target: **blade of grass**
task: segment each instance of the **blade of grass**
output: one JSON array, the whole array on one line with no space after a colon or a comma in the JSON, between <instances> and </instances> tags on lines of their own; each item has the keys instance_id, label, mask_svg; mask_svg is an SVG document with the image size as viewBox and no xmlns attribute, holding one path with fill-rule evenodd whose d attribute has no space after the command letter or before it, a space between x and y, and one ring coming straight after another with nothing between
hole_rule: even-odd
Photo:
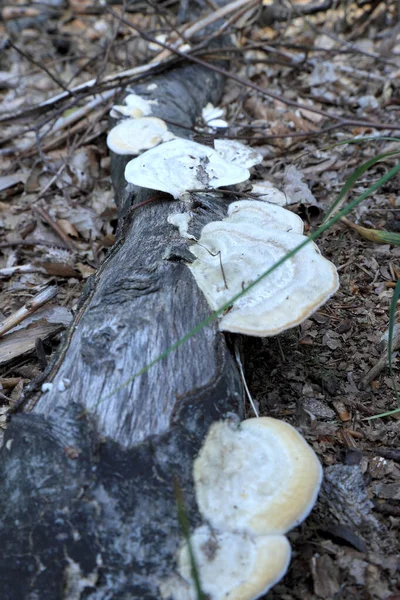
<instances>
[{"instance_id":1,"label":"blade of grass","mask_svg":"<svg viewBox=\"0 0 400 600\"><path fill-rule=\"evenodd\" d=\"M397 400L399 406L400 408L400 398L397 389L394 377L392 361L393 357L393 335L396 318L396 312L397 302L400 296L400 278L397 282L392 298L390 307L389 320L388 350L389 371L393 384Z\"/></svg>"},{"instance_id":2,"label":"blade of grass","mask_svg":"<svg viewBox=\"0 0 400 600\"><path fill-rule=\"evenodd\" d=\"M150 362L107 395L99 399L93 408L97 408L98 405L112 396L124 388L150 369L156 364L161 361L195 335L204 327L211 323L235 302L256 285L292 257L306 245L314 241L323 233L342 218L348 214L359 204L366 198L393 177L400 171L400 163L391 169L376 182L334 216L327 222L325 222L312 234L303 242L283 257L239 293L235 295L231 298L217 310L201 322L185 335Z\"/></svg>"},{"instance_id":3,"label":"blade of grass","mask_svg":"<svg viewBox=\"0 0 400 600\"><path fill-rule=\"evenodd\" d=\"M390 156L394 156L400 154L400 150L381 154L374 157L365 162L355 169L340 191L335 201L325 216L324 223L326 223L331 216L339 207L345 200L348 193L352 188L359 177L365 173L369 168L373 166L381 160Z\"/></svg>"},{"instance_id":4,"label":"blade of grass","mask_svg":"<svg viewBox=\"0 0 400 600\"><path fill-rule=\"evenodd\" d=\"M393 371L393 367L392 363L393 359L393 335L396 318L396 312L397 302L400 296L400 278L397 282L392 298L390 307L389 320L388 351L388 356L389 372L393 385L394 390L399 408L383 413L366 418L365 420L372 420L392 415L400 412L400 397L398 393L397 387Z\"/></svg>"},{"instance_id":5,"label":"blade of grass","mask_svg":"<svg viewBox=\"0 0 400 600\"><path fill-rule=\"evenodd\" d=\"M389 141L400 142L400 137L382 136L366 136L364 137L355 137L348 140L344 140L331 145L330 147L332 147L349 144L357 144L362 143L365 141Z\"/></svg>"},{"instance_id":6,"label":"blade of grass","mask_svg":"<svg viewBox=\"0 0 400 600\"><path fill-rule=\"evenodd\" d=\"M180 524L184 538L187 544L190 562L191 564L191 575L196 590L197 600L206 600L206 597L201 587L200 579L193 548L190 537L190 526L185 507L182 489L177 480L175 478L174 483L174 488L177 507L178 515L178 520Z\"/></svg>"}]
</instances>

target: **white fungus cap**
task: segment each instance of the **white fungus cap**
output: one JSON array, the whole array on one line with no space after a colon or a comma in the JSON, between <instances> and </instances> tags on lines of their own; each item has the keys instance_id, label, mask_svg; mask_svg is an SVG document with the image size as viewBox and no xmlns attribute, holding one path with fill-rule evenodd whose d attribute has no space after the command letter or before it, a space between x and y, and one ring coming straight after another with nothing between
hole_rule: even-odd
<instances>
[{"instance_id":1,"label":"white fungus cap","mask_svg":"<svg viewBox=\"0 0 400 600\"><path fill-rule=\"evenodd\" d=\"M240 297L222 318L219 326L221 330L257 336L272 336L301 323L323 304L338 289L339 281L335 266L321 255L316 245L311 242ZM204 227L198 243L191 246L191 251L197 258L189 267L212 309L217 310L263 274L288 253L306 240L305 236L273 229L263 229L255 225L245 228L244 224L225 220L210 223Z\"/></svg>"},{"instance_id":2,"label":"white fungus cap","mask_svg":"<svg viewBox=\"0 0 400 600\"><path fill-rule=\"evenodd\" d=\"M195 530L191 536L191 541L202 590L206 594L213 600L253 600L263 595L286 573L290 560L291 551L289 543L285 536L261 536L257 537L246 534L238 534L227 532L219 532L204 525ZM192 564L186 542L179 552L178 563L178 570L186 585L176 586L180 592L173 594L174 600L197 600L197 595L192 580Z\"/></svg>"},{"instance_id":3,"label":"white fungus cap","mask_svg":"<svg viewBox=\"0 0 400 600\"><path fill-rule=\"evenodd\" d=\"M110 116L114 118L127 117L134 118L134 119L146 116L152 114L152 106L158 104L158 100L151 100L143 98L136 94L130 94L124 98L125 105L114 105L110 112Z\"/></svg>"},{"instance_id":4,"label":"white fungus cap","mask_svg":"<svg viewBox=\"0 0 400 600\"><path fill-rule=\"evenodd\" d=\"M276 188L268 181L258 181L252 185L252 194L257 194L257 200L269 202L283 207L287 205L292 203L290 197Z\"/></svg>"},{"instance_id":5,"label":"white fungus cap","mask_svg":"<svg viewBox=\"0 0 400 600\"><path fill-rule=\"evenodd\" d=\"M177 138L172 141L163 144L146 152L139 157L132 160L127 164L125 171L125 177L128 182L140 186L169 193L177 200L189 190L214 188L239 183L248 179L250 175L248 170L238 165L228 164L214 149L186 139Z\"/></svg>"},{"instance_id":6,"label":"white fungus cap","mask_svg":"<svg viewBox=\"0 0 400 600\"><path fill-rule=\"evenodd\" d=\"M314 452L301 435L290 425L282 421L267 417L247 419L238 426L233 426L225 422L216 422L211 427L194 465L194 477L197 502L202 515L216 530L246 533L263 536L283 534L299 524L308 516L317 498L322 478L322 468Z\"/></svg>"},{"instance_id":7,"label":"white fungus cap","mask_svg":"<svg viewBox=\"0 0 400 600\"><path fill-rule=\"evenodd\" d=\"M241 143L235 140L223 139L216 139L214 142L214 146L217 151L226 161L240 165L246 168L250 168L257 164L261 163L263 159L262 155L252 148Z\"/></svg>"},{"instance_id":8,"label":"white fungus cap","mask_svg":"<svg viewBox=\"0 0 400 600\"><path fill-rule=\"evenodd\" d=\"M202 110L202 117L204 121L209 127L214 128L224 128L228 127L228 123L224 120L220 118L224 116L224 109L216 107L214 107L212 103L208 103Z\"/></svg>"},{"instance_id":9,"label":"white fungus cap","mask_svg":"<svg viewBox=\"0 0 400 600\"><path fill-rule=\"evenodd\" d=\"M143 151L154 147L163 142L171 139L175 137L168 129L166 123L161 119L154 117L144 117L135 119L125 119L112 128L107 137L107 145L110 150L117 154L126 155L138 155Z\"/></svg>"},{"instance_id":10,"label":"white fungus cap","mask_svg":"<svg viewBox=\"0 0 400 600\"><path fill-rule=\"evenodd\" d=\"M242 200L231 203L228 208L228 217L224 219L224 223L232 223L243 224L243 232L246 233L255 225L259 228L266 229L270 228L277 229L288 232L302 234L304 229L304 224L301 218L296 214L277 205L266 202L251 200Z\"/></svg>"}]
</instances>

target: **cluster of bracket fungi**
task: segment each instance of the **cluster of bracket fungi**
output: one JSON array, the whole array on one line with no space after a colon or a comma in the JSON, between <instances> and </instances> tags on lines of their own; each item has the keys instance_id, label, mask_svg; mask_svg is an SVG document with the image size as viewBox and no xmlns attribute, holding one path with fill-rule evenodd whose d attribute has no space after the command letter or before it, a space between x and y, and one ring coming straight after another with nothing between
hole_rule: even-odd
<instances>
[{"instance_id":1,"label":"cluster of bracket fungi","mask_svg":"<svg viewBox=\"0 0 400 600\"><path fill-rule=\"evenodd\" d=\"M253 600L266 593L286 572L290 559L290 546L285 533L305 519L315 503L322 478L322 468L313 450L293 427L276 419L261 417L238 422L221 421L213 424L194 463L193 472L197 502L204 524L194 530L188 540L183 541L177 556L177 571L160 583L161 598L177 600L196 600L197 594L193 579L192 548L203 592L212 600ZM285 195L266 182L253 185L253 192L260 192L257 199L235 201L229 205L225 219L208 223L197 240L189 232L191 212L171 214L167 221L177 227L181 236L187 239L195 259L188 266L213 312L228 303L231 298L240 295L220 319L219 326L221 330L256 336L271 336L302 323L338 289L339 281L335 266L321 255L315 244L309 242L266 277L261 276L282 258L305 241L302 219L284 207ZM122 119L110 132L107 139L108 146L114 153L136 156L126 165L125 176L128 183L168 193L175 199L188 200L190 190L208 190L240 183L251 178L249 169L263 159L254 149L232 140L215 140L214 148L175 136L161 119L151 116L155 101L128 94L123 105L113 106L112 117ZM220 109L207 106L202 118L210 125L223 126ZM261 277L260 281L244 294L239 293Z\"/></svg>"}]
</instances>

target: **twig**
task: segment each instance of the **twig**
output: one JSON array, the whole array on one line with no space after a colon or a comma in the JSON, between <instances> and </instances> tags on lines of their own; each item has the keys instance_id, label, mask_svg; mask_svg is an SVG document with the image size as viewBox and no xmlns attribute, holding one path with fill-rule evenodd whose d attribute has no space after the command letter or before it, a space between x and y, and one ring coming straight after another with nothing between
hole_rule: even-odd
<instances>
[{"instance_id":1,"label":"twig","mask_svg":"<svg viewBox=\"0 0 400 600\"><path fill-rule=\"evenodd\" d=\"M65 233L58 225L42 207L37 206L33 209L44 219L63 241L69 249L74 250L76 249L76 245Z\"/></svg>"},{"instance_id":2,"label":"twig","mask_svg":"<svg viewBox=\"0 0 400 600\"><path fill-rule=\"evenodd\" d=\"M40 239L36 240L27 238L28 239L23 240L8 242L0 242L0 248L14 247L23 246L38 246L57 247L62 248L66 250L71 250L62 242L52 242Z\"/></svg>"},{"instance_id":3,"label":"twig","mask_svg":"<svg viewBox=\"0 0 400 600\"><path fill-rule=\"evenodd\" d=\"M0 329L0 336L4 335L8 331L20 323L32 314L39 308L57 295L58 291L57 286L49 286L24 304L25 305L18 310L1 324Z\"/></svg>"},{"instance_id":4,"label":"twig","mask_svg":"<svg viewBox=\"0 0 400 600\"><path fill-rule=\"evenodd\" d=\"M350 126L369 127L379 129L386 129L395 130L400 129L400 125L385 124L368 121L359 120L345 117L306 105L286 98L272 92L267 91L261 87L228 71L223 68L206 62L200 59L192 54L184 53L165 44L153 38L126 19L122 19L122 22L133 29L147 41L156 43L168 49L179 56L196 64L198 64L236 82L241 85L254 90L258 92L262 95L279 101L287 105L315 113L325 117L331 119L341 122L342 126ZM109 7L106 9L112 14L115 12Z\"/></svg>"},{"instance_id":5,"label":"twig","mask_svg":"<svg viewBox=\"0 0 400 600\"><path fill-rule=\"evenodd\" d=\"M259 417L259 413L255 405L254 401L248 388L244 373L243 366L241 361L238 343L238 339L235 342L235 357L237 362L244 387L251 406L253 410L256 417Z\"/></svg>"},{"instance_id":6,"label":"twig","mask_svg":"<svg viewBox=\"0 0 400 600\"><path fill-rule=\"evenodd\" d=\"M377 362L364 376L361 380L360 385L361 389L366 389L370 383L372 381L377 378L380 373L388 366L388 351L386 347L381 356ZM393 338L392 349L392 353L400 349L400 327L396 327L395 332Z\"/></svg>"},{"instance_id":7,"label":"twig","mask_svg":"<svg viewBox=\"0 0 400 600\"><path fill-rule=\"evenodd\" d=\"M38 63L37 61L27 54L20 48L13 43L9 37L7 43L13 48L21 55L41 70L45 72L50 78L53 81L60 87L64 90L67 96L72 95L68 89L65 84L52 74L43 63Z\"/></svg>"}]
</instances>

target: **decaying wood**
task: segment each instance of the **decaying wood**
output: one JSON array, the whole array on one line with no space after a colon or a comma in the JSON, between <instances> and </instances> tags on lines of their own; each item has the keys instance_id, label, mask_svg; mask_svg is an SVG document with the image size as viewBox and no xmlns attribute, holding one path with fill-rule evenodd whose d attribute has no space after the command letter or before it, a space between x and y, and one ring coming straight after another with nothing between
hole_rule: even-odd
<instances>
[{"instance_id":1,"label":"decaying wood","mask_svg":"<svg viewBox=\"0 0 400 600\"><path fill-rule=\"evenodd\" d=\"M113 156L112 174L120 215L119 238L113 250L89 284L62 351L46 380L54 385L51 390L27 403L27 412L12 417L0 456L0 528L2 549L0 559L1 594L3 599L76 598L105 598L159 599L159 584L175 570L175 553L182 539L173 485L182 488L186 511L193 527L201 522L193 491L192 462L211 423L229 414L242 418L243 400L240 379L223 335L213 322L137 378L131 378L209 315L209 309L185 262L191 258L188 244L166 220L171 213L190 210L194 213L192 233L198 234L204 224L223 215L229 201L214 194L193 194L191 206L164 196L135 210L135 205L155 195L152 191L135 188L124 181L123 174L126 158ZM153 114L181 126L170 128L184 138L206 102L217 102L223 85L222 77L200 66L185 66L153 80L158 86L150 92L147 83L135 88L135 92L158 101Z\"/></svg>"}]
</instances>

